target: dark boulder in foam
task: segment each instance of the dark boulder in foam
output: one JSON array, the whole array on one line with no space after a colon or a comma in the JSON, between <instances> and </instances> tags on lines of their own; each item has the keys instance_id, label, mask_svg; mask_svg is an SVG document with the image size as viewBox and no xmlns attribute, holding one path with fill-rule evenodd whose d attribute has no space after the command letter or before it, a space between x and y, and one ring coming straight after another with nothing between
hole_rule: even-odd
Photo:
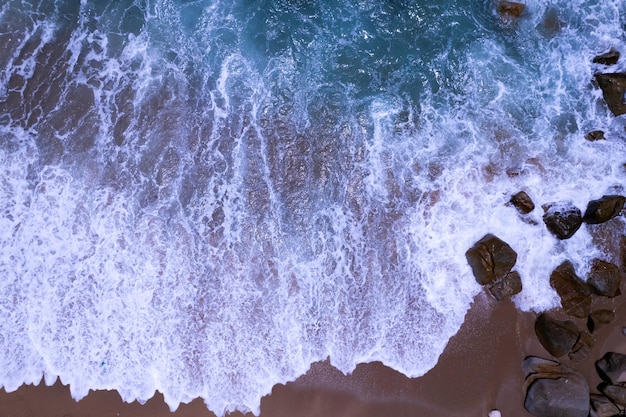
<instances>
[{"instance_id":1,"label":"dark boulder in foam","mask_svg":"<svg viewBox=\"0 0 626 417\"><path fill-rule=\"evenodd\" d=\"M507 19L518 18L520 17L525 7L526 6L522 3L510 1L502 0L498 3L498 12L503 19Z\"/></svg>"},{"instance_id":2,"label":"dark boulder in foam","mask_svg":"<svg viewBox=\"0 0 626 417\"><path fill-rule=\"evenodd\" d=\"M493 295L495 299L499 301L507 297L510 297L521 292L522 290L522 283L520 275L517 271L513 271L508 273L501 278L496 280L494 284L490 286L489 291Z\"/></svg>"},{"instance_id":3,"label":"dark boulder in foam","mask_svg":"<svg viewBox=\"0 0 626 417\"><path fill-rule=\"evenodd\" d=\"M595 56L592 63L598 63L604 65L614 65L618 62L620 55L619 51L618 51L613 48L611 48L608 52Z\"/></svg>"},{"instance_id":4,"label":"dark boulder in foam","mask_svg":"<svg viewBox=\"0 0 626 417\"><path fill-rule=\"evenodd\" d=\"M621 275L618 266L612 263L597 259L594 259L590 270L587 277L587 283L593 293L605 297L612 298L620 295L620 291Z\"/></svg>"},{"instance_id":5,"label":"dark boulder in foam","mask_svg":"<svg viewBox=\"0 0 626 417\"><path fill-rule=\"evenodd\" d=\"M466 253L466 258L472 270L477 282L482 285L490 284L510 271L515 264L517 259L517 254L508 244L492 234L487 234L473 245Z\"/></svg>"},{"instance_id":6,"label":"dark boulder in foam","mask_svg":"<svg viewBox=\"0 0 626 417\"><path fill-rule=\"evenodd\" d=\"M617 216L621 211L623 209L626 202L626 197L618 195L607 195L597 200L593 200L588 203L587 208L583 217L583 221L588 224L597 224L605 222Z\"/></svg>"},{"instance_id":7,"label":"dark boulder in foam","mask_svg":"<svg viewBox=\"0 0 626 417\"><path fill-rule=\"evenodd\" d=\"M525 191L521 191L511 196L510 203L522 214L527 214L533 211L535 207L534 203Z\"/></svg>"},{"instance_id":8,"label":"dark boulder in foam","mask_svg":"<svg viewBox=\"0 0 626 417\"><path fill-rule=\"evenodd\" d=\"M626 91L626 73L608 73L604 74L595 74L595 78L599 87L601 88L605 102L615 117L626 113L626 105L624 102L624 95Z\"/></svg>"},{"instance_id":9,"label":"dark boulder in foam","mask_svg":"<svg viewBox=\"0 0 626 417\"><path fill-rule=\"evenodd\" d=\"M604 140L605 139L604 132L605 131L599 130L589 131L585 136L585 140L593 142L595 141Z\"/></svg>"},{"instance_id":10,"label":"dark boulder in foam","mask_svg":"<svg viewBox=\"0 0 626 417\"><path fill-rule=\"evenodd\" d=\"M555 289L561 300L561 304L566 313L575 317L581 318L585 318L590 314L591 298L591 292L587 284L580 279L576 274L573 266L571 262L565 261L554 270L550 277L550 286Z\"/></svg>"},{"instance_id":11,"label":"dark boulder in foam","mask_svg":"<svg viewBox=\"0 0 626 417\"><path fill-rule=\"evenodd\" d=\"M524 404L527 411L538 417L588 417L590 405L590 396L589 387L584 377L577 371L565 365L545 359L536 357L527 357L523 363L523 368L526 374L525 385L526 396Z\"/></svg>"},{"instance_id":12,"label":"dark boulder in foam","mask_svg":"<svg viewBox=\"0 0 626 417\"><path fill-rule=\"evenodd\" d=\"M570 202L554 202L541 206L544 210L543 220L548 230L559 239L562 240L570 238L580 228L582 221L581 211Z\"/></svg>"}]
</instances>

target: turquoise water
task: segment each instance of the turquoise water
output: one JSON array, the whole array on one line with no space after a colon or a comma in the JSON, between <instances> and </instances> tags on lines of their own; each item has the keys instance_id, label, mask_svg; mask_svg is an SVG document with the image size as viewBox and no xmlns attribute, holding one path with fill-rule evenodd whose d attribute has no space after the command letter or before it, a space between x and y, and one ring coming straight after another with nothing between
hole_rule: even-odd
<instances>
[{"instance_id":1,"label":"turquoise water","mask_svg":"<svg viewBox=\"0 0 626 417\"><path fill-rule=\"evenodd\" d=\"M463 253L485 233L495 233L516 249L524 290L513 299L522 310L545 310L559 303L548 282L549 272L565 259L573 259L582 275L593 257L607 258L584 227L570 240L559 242L543 227L539 208L525 222L506 203L514 193L525 189L537 205L568 199L583 210L588 200L621 190L624 182L624 119L612 117L592 81L593 73L624 71L623 61L610 68L591 62L594 56L614 48L624 53L624 1L528 2L520 19L504 20L491 2L359 1L123 1L114 2L5 2L0 8L0 297L0 385L10 391L22 384L61 378L78 400L91 389L117 389L125 400L147 400L159 389L172 409L198 396L217 414L234 409L258 411L261 398L276 384L297 378L314 362L326 359L346 374L361 362L380 361L409 376L418 377L432 368L479 290ZM608 140L592 143L583 139L587 131L603 129Z\"/></svg>"}]
</instances>

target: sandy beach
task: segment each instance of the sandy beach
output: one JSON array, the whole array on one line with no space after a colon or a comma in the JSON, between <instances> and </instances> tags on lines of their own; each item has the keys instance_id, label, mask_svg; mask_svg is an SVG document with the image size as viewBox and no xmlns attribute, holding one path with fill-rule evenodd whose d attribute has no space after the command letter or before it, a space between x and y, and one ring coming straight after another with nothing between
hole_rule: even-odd
<instances>
[{"instance_id":1,"label":"sandy beach","mask_svg":"<svg viewBox=\"0 0 626 417\"><path fill-rule=\"evenodd\" d=\"M523 407L524 396L521 363L526 355L535 355L551 358L534 335L534 321L536 314L519 312L510 300L496 301L484 291L477 295L461 329L450 341L436 367L421 378L411 379L379 363L362 364L350 375L345 376L327 362L315 363L306 375L291 383L275 386L271 394L263 398L261 406L261 417L320 417L325 416L346 417L350 416L371 417L387 415L444 417L487 416L490 410L497 409L505 416L531 416ZM102 391L92 392L80 402L74 402L67 387L58 382L53 386L23 386L13 394L0 390L0 417L64 417L165 416L190 417L213 416L200 399L181 405L175 413L171 413L159 393L144 405L136 403L124 403L115 391ZM600 381L594 369L594 363L606 350L626 351L626 338L622 333L622 324L626 316L626 306L621 297L596 301L610 308L615 308L617 314L613 325L602 327L594 333L596 342L586 361L573 365L586 376L592 391ZM230 417L240 417L242 413L230 413Z\"/></svg>"}]
</instances>

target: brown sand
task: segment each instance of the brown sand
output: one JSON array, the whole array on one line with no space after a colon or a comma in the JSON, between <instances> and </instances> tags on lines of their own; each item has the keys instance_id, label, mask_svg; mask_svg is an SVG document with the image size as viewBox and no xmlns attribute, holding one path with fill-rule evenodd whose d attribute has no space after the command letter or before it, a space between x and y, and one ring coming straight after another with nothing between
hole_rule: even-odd
<instances>
[{"instance_id":1,"label":"brown sand","mask_svg":"<svg viewBox=\"0 0 626 417\"><path fill-rule=\"evenodd\" d=\"M261 416L266 417L338 417L411 416L448 417L487 416L490 410L499 409L504 417L513 416L522 417L531 416L523 408L523 375L521 369L522 359L529 354L550 357L534 336L534 313L519 313L510 300L498 302L485 293L480 293L475 299L458 334L451 339L437 366L421 378L410 379L379 363L361 364L350 376L344 376L327 362L315 363L306 375L291 383L275 386L271 394L262 399ZM79 403L71 399L68 388L57 382L54 386L23 386L12 394L0 389L0 417L66 417L165 416L192 417L213 416L200 399L181 406L175 413L170 413L160 393L144 405L123 403L115 391L93 391ZM618 314L614 325L604 327L596 331L597 342L587 360L575 366L585 374L593 391L599 380L593 368L594 362L608 349L626 352L626 338L622 333L626 310L622 296L612 300L595 300L610 308L615 308ZM241 413L232 413L230 417L242 417Z\"/></svg>"}]
</instances>

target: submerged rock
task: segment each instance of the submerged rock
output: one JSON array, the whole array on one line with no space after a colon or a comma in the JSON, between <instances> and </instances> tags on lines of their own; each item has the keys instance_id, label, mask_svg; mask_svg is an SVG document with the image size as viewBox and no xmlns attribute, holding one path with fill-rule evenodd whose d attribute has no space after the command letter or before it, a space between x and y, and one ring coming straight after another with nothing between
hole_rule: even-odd
<instances>
[{"instance_id":1,"label":"submerged rock","mask_svg":"<svg viewBox=\"0 0 626 417\"><path fill-rule=\"evenodd\" d=\"M508 273L516 263L517 257L517 253L505 242L491 234L487 234L473 245L466 253L466 258L472 270L477 282L482 285L486 285L491 283Z\"/></svg>"},{"instance_id":2,"label":"submerged rock","mask_svg":"<svg viewBox=\"0 0 626 417\"><path fill-rule=\"evenodd\" d=\"M555 319L544 313L537 317L535 324L535 332L542 346L552 355L557 358L569 353L576 343L579 337L580 331L576 325L570 321L562 321Z\"/></svg>"},{"instance_id":3,"label":"submerged rock","mask_svg":"<svg viewBox=\"0 0 626 417\"><path fill-rule=\"evenodd\" d=\"M496 300L500 301L504 298L512 296L521 292L522 290L522 284L520 274L516 271L512 271L507 274L503 277L497 280L489 289L489 290Z\"/></svg>"},{"instance_id":4,"label":"submerged rock","mask_svg":"<svg viewBox=\"0 0 626 417\"><path fill-rule=\"evenodd\" d=\"M550 277L550 284L557 292L561 300L561 304L566 313L573 316L586 319L590 312L591 300L591 292L588 286L576 274L573 266L570 261L565 261L554 270Z\"/></svg>"},{"instance_id":5,"label":"submerged rock","mask_svg":"<svg viewBox=\"0 0 626 417\"><path fill-rule=\"evenodd\" d=\"M596 130L590 132L585 135L585 139L589 141L594 141L603 140L605 139L603 130Z\"/></svg>"},{"instance_id":6,"label":"submerged rock","mask_svg":"<svg viewBox=\"0 0 626 417\"><path fill-rule=\"evenodd\" d=\"M610 384L615 385L626 381L626 355L614 352L607 352L601 359L596 362L596 369L599 375L602 379Z\"/></svg>"},{"instance_id":7,"label":"submerged rock","mask_svg":"<svg viewBox=\"0 0 626 417\"><path fill-rule=\"evenodd\" d=\"M626 202L626 197L618 195L608 195L596 200L589 201L587 208L583 217L583 221L589 224L597 224L605 222L617 216L621 211L623 209Z\"/></svg>"},{"instance_id":8,"label":"submerged rock","mask_svg":"<svg viewBox=\"0 0 626 417\"><path fill-rule=\"evenodd\" d=\"M590 396L588 384L583 376L575 370L563 364L536 357L529 357L524 360L523 368L527 374L525 382L526 397L524 404L527 411L538 417L587 417L589 412L590 404L589 400Z\"/></svg>"},{"instance_id":9,"label":"submerged rock","mask_svg":"<svg viewBox=\"0 0 626 417\"><path fill-rule=\"evenodd\" d=\"M535 27L543 36L547 37L551 37L555 35L561 31L562 26L562 22L560 21L558 9L554 7L550 7L545 11L540 23Z\"/></svg>"},{"instance_id":10,"label":"submerged rock","mask_svg":"<svg viewBox=\"0 0 626 417\"><path fill-rule=\"evenodd\" d=\"M609 324L613 321L615 317L615 313L610 310L602 309L604 310L598 310L591 312L588 318L587 323L587 327L589 331L593 333L595 330L601 326Z\"/></svg>"},{"instance_id":11,"label":"submerged rock","mask_svg":"<svg viewBox=\"0 0 626 417\"><path fill-rule=\"evenodd\" d=\"M626 113L626 104L624 104L624 94L626 91L626 73L608 73L606 74L595 74L595 78L603 93L604 100L612 113L616 116Z\"/></svg>"},{"instance_id":12,"label":"submerged rock","mask_svg":"<svg viewBox=\"0 0 626 417\"><path fill-rule=\"evenodd\" d=\"M523 3L515 2L511 1L501 0L498 5L498 12L504 19L519 18L524 10L525 6Z\"/></svg>"},{"instance_id":13,"label":"submerged rock","mask_svg":"<svg viewBox=\"0 0 626 417\"><path fill-rule=\"evenodd\" d=\"M520 191L511 197L510 202L521 214L527 214L533 211L535 207L534 203L525 191Z\"/></svg>"},{"instance_id":14,"label":"submerged rock","mask_svg":"<svg viewBox=\"0 0 626 417\"><path fill-rule=\"evenodd\" d=\"M581 211L570 202L554 202L542 206L544 213L543 219L549 231L559 239L563 240L571 237L580 228L582 221Z\"/></svg>"},{"instance_id":15,"label":"submerged rock","mask_svg":"<svg viewBox=\"0 0 626 417\"><path fill-rule=\"evenodd\" d=\"M612 263L597 259L594 259L590 270L587 277L587 283L592 292L597 295L610 298L620 295L620 291L621 275L618 266Z\"/></svg>"},{"instance_id":16,"label":"submerged rock","mask_svg":"<svg viewBox=\"0 0 626 417\"><path fill-rule=\"evenodd\" d=\"M614 65L618 62L620 55L619 51L612 48L607 52L594 57L593 63L598 63L604 65Z\"/></svg>"}]
</instances>

